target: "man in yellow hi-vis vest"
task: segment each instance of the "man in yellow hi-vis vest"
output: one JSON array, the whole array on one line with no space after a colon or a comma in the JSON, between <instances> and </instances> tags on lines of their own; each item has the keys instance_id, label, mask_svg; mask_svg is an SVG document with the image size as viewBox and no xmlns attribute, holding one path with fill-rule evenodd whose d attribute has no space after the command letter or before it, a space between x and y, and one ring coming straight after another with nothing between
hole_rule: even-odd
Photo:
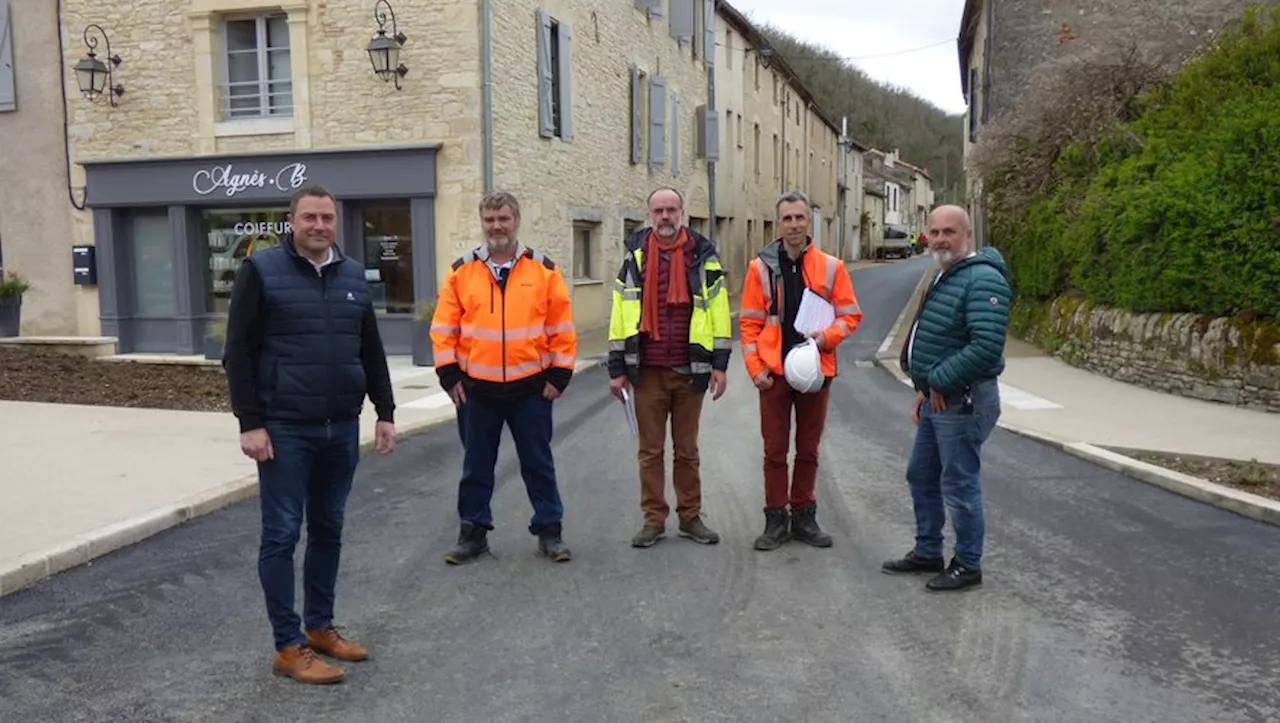
<instances>
[{"instance_id":1,"label":"man in yellow hi-vis vest","mask_svg":"<svg viewBox=\"0 0 1280 723\"><path fill-rule=\"evenodd\" d=\"M701 520L701 484L699 466L698 431L703 398L709 388L716 400L724 394L732 341L729 297L724 285L723 270L713 242L683 225L683 197L672 188L659 188L648 199L649 226L632 233L625 241L624 259L614 285L609 333L610 347L608 364L611 392L621 400L633 393L638 433L638 457L644 525L631 541L634 547L650 547L665 535L666 520L670 511L666 501L664 452L668 419L671 425L674 451L673 472L680 535L704 544L716 544L720 537Z\"/></svg>"}]
</instances>

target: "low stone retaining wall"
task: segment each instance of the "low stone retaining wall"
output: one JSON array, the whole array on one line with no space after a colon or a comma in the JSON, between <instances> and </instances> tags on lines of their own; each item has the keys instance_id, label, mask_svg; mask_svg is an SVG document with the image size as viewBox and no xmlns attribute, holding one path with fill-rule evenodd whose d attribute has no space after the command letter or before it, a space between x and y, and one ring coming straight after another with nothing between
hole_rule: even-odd
<instances>
[{"instance_id":1,"label":"low stone retaining wall","mask_svg":"<svg viewBox=\"0 0 1280 723\"><path fill-rule=\"evenodd\" d=\"M1048 304L1017 303L1010 332L1049 351L1066 362L1118 380L1189 397L1280 413L1280 321L1215 318L1193 314L1135 313L1099 305L1074 297L1061 297Z\"/></svg>"}]
</instances>

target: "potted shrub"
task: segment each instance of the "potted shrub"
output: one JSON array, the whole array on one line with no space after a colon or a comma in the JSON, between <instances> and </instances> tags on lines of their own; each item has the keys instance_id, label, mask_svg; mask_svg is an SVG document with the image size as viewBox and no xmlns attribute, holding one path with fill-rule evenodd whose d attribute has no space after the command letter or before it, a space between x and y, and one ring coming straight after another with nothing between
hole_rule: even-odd
<instances>
[{"instance_id":1,"label":"potted shrub","mask_svg":"<svg viewBox=\"0 0 1280 723\"><path fill-rule=\"evenodd\" d=\"M415 308L411 333L412 361L415 366L433 366L434 362L430 330L431 325L436 306L437 300L420 301Z\"/></svg>"},{"instance_id":2,"label":"potted shrub","mask_svg":"<svg viewBox=\"0 0 1280 723\"><path fill-rule=\"evenodd\" d=\"M19 336L22 299L24 294L31 289L30 284L23 278L14 272L6 272L0 280L0 337L14 337Z\"/></svg>"},{"instance_id":3,"label":"potted shrub","mask_svg":"<svg viewBox=\"0 0 1280 723\"><path fill-rule=\"evenodd\" d=\"M227 314L220 314L207 323L205 331L203 347L205 359L218 360L222 358L225 345L227 322Z\"/></svg>"}]
</instances>

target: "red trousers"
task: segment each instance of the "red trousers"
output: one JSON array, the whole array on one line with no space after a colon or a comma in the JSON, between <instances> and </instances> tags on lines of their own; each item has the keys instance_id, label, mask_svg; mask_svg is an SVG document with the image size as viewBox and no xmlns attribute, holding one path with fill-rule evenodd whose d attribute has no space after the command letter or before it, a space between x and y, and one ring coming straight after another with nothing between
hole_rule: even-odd
<instances>
[{"instance_id":1,"label":"red trousers","mask_svg":"<svg viewBox=\"0 0 1280 723\"><path fill-rule=\"evenodd\" d=\"M805 394L796 391L781 377L774 377L772 387L760 392L760 408L764 455L765 504L769 508L783 508L790 504L792 509L814 504L820 441L825 424L830 388L825 387L817 393ZM790 447L793 409L795 416L795 458L789 486L788 473L788 455Z\"/></svg>"}]
</instances>

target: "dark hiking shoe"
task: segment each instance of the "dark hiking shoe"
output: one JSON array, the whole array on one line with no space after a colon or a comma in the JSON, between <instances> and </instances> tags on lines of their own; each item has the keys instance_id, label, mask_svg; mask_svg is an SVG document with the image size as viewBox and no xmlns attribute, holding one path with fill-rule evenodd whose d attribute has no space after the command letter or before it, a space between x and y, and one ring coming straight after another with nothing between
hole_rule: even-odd
<instances>
[{"instance_id":1,"label":"dark hiking shoe","mask_svg":"<svg viewBox=\"0 0 1280 723\"><path fill-rule=\"evenodd\" d=\"M679 523L679 535L702 544L712 545L717 544L720 540L719 534L707 527L700 517L695 517L687 521Z\"/></svg>"},{"instance_id":2,"label":"dark hiking shoe","mask_svg":"<svg viewBox=\"0 0 1280 723\"><path fill-rule=\"evenodd\" d=\"M458 539L457 545L444 556L447 563L457 565L469 562L488 552L489 548L487 542L487 529L470 522L462 522Z\"/></svg>"},{"instance_id":3,"label":"dark hiking shoe","mask_svg":"<svg viewBox=\"0 0 1280 723\"><path fill-rule=\"evenodd\" d=\"M882 571L891 574L936 573L941 573L944 569L944 558L927 558L917 557L914 550L909 552L902 559L886 561L882 566Z\"/></svg>"},{"instance_id":4,"label":"dark hiking shoe","mask_svg":"<svg viewBox=\"0 0 1280 723\"><path fill-rule=\"evenodd\" d=\"M570 561L572 556L570 550L561 539L561 529L559 524L542 529L538 534L538 552L556 562L565 562Z\"/></svg>"},{"instance_id":5,"label":"dark hiking shoe","mask_svg":"<svg viewBox=\"0 0 1280 723\"><path fill-rule=\"evenodd\" d=\"M831 536L821 530L816 520L816 504L792 509L791 526L791 539L822 548L831 547L833 543Z\"/></svg>"},{"instance_id":6,"label":"dark hiking shoe","mask_svg":"<svg viewBox=\"0 0 1280 723\"><path fill-rule=\"evenodd\" d=\"M663 527L650 525L646 525L631 539L631 546L638 548L647 548L652 546L665 537L665 531Z\"/></svg>"},{"instance_id":7,"label":"dark hiking shoe","mask_svg":"<svg viewBox=\"0 0 1280 723\"><path fill-rule=\"evenodd\" d=\"M764 511L766 519L766 525L764 533L755 540L754 546L755 550L767 551L774 550L786 543L790 539L788 514L786 508L766 508Z\"/></svg>"},{"instance_id":8,"label":"dark hiking shoe","mask_svg":"<svg viewBox=\"0 0 1280 723\"><path fill-rule=\"evenodd\" d=\"M926 588L931 591L957 591L982 585L982 575L981 570L968 568L953 558L950 564L944 572L926 583Z\"/></svg>"}]
</instances>

